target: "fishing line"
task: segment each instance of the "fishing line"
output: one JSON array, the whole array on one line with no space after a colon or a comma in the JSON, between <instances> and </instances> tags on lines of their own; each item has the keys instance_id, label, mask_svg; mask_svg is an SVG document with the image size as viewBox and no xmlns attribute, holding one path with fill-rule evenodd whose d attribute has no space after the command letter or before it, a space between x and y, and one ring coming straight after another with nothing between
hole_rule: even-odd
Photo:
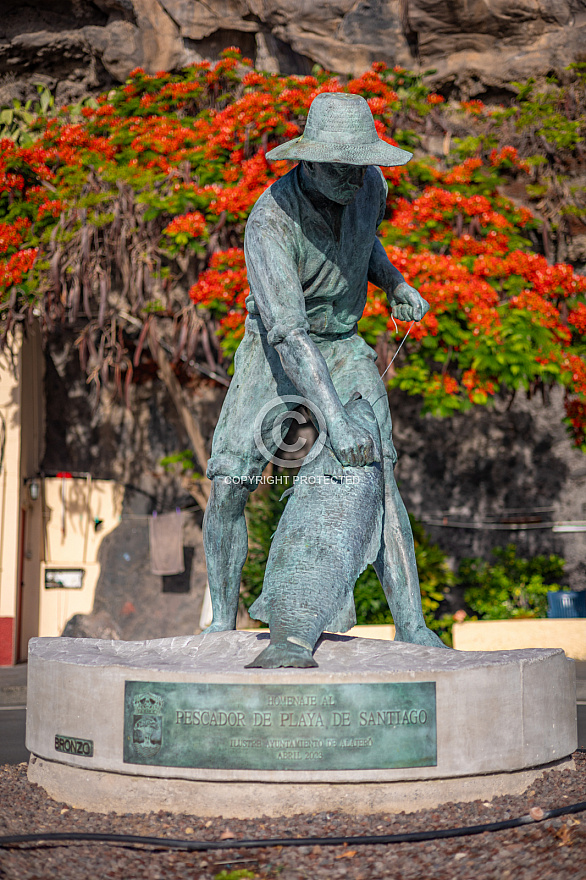
<instances>
[{"instance_id":1,"label":"fishing line","mask_svg":"<svg viewBox=\"0 0 586 880\"><path fill-rule=\"evenodd\" d=\"M401 341L391 360L384 371L380 376L380 380L382 381L398 355L403 345L407 339L415 322L412 321L405 335ZM365 397L366 400L370 402L369 397L378 386L378 382L368 393ZM391 315L395 328L396 332L398 332L398 328L393 316ZM370 405L374 406L375 401Z\"/></svg>"}]
</instances>

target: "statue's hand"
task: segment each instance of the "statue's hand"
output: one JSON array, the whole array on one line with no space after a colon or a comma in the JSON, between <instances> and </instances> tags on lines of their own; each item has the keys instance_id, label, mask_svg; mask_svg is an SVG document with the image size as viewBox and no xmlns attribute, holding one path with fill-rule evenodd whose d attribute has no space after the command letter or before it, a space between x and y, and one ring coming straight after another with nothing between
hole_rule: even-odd
<instances>
[{"instance_id":1,"label":"statue's hand","mask_svg":"<svg viewBox=\"0 0 586 880\"><path fill-rule=\"evenodd\" d=\"M328 427L330 442L335 455L343 466L362 467L373 463L375 456L374 440L371 434L342 412Z\"/></svg>"},{"instance_id":2,"label":"statue's hand","mask_svg":"<svg viewBox=\"0 0 586 880\"><path fill-rule=\"evenodd\" d=\"M406 283L402 281L395 289L389 298L392 302L392 314L396 319L406 321L420 321L429 309L429 303L421 296L417 290Z\"/></svg>"}]
</instances>

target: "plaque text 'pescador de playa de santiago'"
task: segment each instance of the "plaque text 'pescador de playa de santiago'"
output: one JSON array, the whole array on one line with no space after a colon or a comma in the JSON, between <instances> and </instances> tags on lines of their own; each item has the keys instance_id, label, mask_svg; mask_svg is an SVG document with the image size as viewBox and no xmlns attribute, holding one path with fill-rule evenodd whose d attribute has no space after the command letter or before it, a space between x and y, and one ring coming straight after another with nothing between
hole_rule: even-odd
<instances>
[{"instance_id":1,"label":"plaque text 'pescador de playa de santiago'","mask_svg":"<svg viewBox=\"0 0 586 880\"><path fill-rule=\"evenodd\" d=\"M125 689L124 758L125 763L196 768L280 770L311 769L351 770L435 766L437 762L435 682L409 682L329 684L253 685L127 681Z\"/></svg>"}]
</instances>

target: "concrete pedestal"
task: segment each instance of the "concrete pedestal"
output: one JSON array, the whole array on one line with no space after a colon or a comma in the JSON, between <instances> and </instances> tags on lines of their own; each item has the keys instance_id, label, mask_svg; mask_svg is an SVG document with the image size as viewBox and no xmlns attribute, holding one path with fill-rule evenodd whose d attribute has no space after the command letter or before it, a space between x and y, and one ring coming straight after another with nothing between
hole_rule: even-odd
<instances>
[{"instance_id":1,"label":"concrete pedestal","mask_svg":"<svg viewBox=\"0 0 586 880\"><path fill-rule=\"evenodd\" d=\"M574 663L559 650L525 650L489 653L449 651L391 642L326 635L316 649L317 669L268 670L243 668L267 643L267 634L233 632L144 642L118 642L54 638L32 639L29 651L27 746L32 752L28 778L44 786L51 796L77 807L101 811L138 812L163 809L209 816L249 817L334 809L357 813L410 810L455 800L486 799L498 794L522 792L544 769L560 765L577 747Z\"/></svg>"}]
</instances>

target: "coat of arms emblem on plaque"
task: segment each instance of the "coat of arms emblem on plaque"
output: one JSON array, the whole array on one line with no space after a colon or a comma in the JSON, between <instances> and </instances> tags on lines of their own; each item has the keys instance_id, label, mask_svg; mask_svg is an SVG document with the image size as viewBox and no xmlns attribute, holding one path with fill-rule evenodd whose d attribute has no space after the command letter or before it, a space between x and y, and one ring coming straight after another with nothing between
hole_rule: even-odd
<instances>
[{"instance_id":1,"label":"coat of arms emblem on plaque","mask_svg":"<svg viewBox=\"0 0 586 880\"><path fill-rule=\"evenodd\" d=\"M143 759L148 759L157 755L160 750L162 742L162 711L164 703L164 697L150 692L136 695L133 700L133 721L132 746L137 756Z\"/></svg>"}]
</instances>

